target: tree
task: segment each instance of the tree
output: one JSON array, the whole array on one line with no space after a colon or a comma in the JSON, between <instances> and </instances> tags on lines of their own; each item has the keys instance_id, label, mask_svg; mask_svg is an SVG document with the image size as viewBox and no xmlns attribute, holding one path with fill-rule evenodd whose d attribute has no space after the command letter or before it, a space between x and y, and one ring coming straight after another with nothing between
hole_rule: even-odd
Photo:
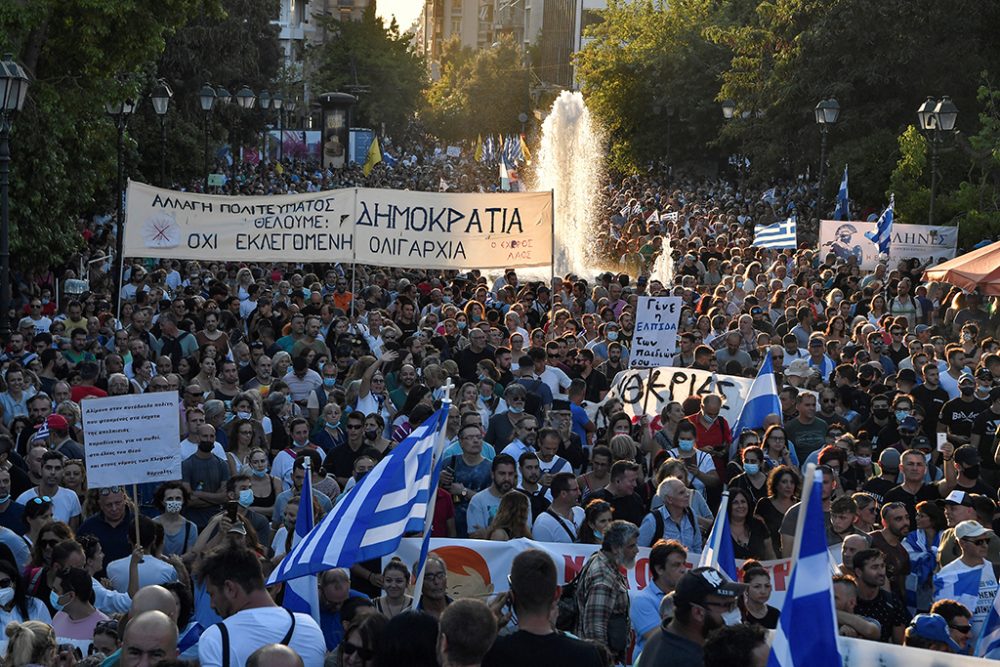
<instances>
[{"instance_id":1,"label":"tree","mask_svg":"<svg viewBox=\"0 0 1000 667\"><path fill-rule=\"evenodd\" d=\"M441 78L430 87L427 96L428 107L427 124L430 129L443 138L451 140L474 139L479 135L501 133L505 135L518 132L521 126L518 116L529 109L529 91L530 73L523 63L520 50L510 37L505 35L489 49L477 50L462 48L456 38L446 44L441 57Z\"/></svg>"},{"instance_id":2,"label":"tree","mask_svg":"<svg viewBox=\"0 0 1000 667\"><path fill-rule=\"evenodd\" d=\"M310 77L312 89L318 92L358 92L358 103L355 109L354 124L376 128L383 123L390 134L401 133L415 114L421 102L426 82L426 73L424 59L417 54L406 35L402 35L394 18L388 26L376 14L376 3L372 0L366 8L360 21L341 21L331 17L317 17L321 27L329 33L325 44L308 51L307 59L313 69Z\"/></svg>"},{"instance_id":3,"label":"tree","mask_svg":"<svg viewBox=\"0 0 1000 667\"><path fill-rule=\"evenodd\" d=\"M104 102L134 97L149 79L154 64L170 35L194 13L216 11L216 0L35 0L0 3L0 48L14 53L32 77L26 108L14 122L12 134L11 235L13 265L26 267L58 265L83 243L75 225L79 217L112 209L115 168L115 129L104 114Z\"/></svg>"}]
</instances>

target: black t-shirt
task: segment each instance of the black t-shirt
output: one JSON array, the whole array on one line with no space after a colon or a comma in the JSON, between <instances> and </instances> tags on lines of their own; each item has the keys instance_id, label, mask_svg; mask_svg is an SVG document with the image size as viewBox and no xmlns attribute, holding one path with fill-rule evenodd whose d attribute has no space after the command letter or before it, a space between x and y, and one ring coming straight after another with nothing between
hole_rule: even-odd
<instances>
[{"instance_id":1,"label":"black t-shirt","mask_svg":"<svg viewBox=\"0 0 1000 667\"><path fill-rule=\"evenodd\" d=\"M585 401L596 403L602 401L601 392L607 392L610 388L610 384L607 377L601 372L593 369L589 376L585 379L586 385Z\"/></svg>"},{"instance_id":2,"label":"black t-shirt","mask_svg":"<svg viewBox=\"0 0 1000 667\"><path fill-rule=\"evenodd\" d=\"M545 489L540 487L540 492L532 493L520 487L514 489L528 497L531 513L532 525L535 519L549 507L550 502L545 496Z\"/></svg>"},{"instance_id":3,"label":"black t-shirt","mask_svg":"<svg viewBox=\"0 0 1000 667\"><path fill-rule=\"evenodd\" d=\"M477 365L480 361L488 359L492 361L495 353L493 348L487 345L482 351L476 352L468 347L456 353L453 358L458 366L460 377L464 380L471 382L477 382Z\"/></svg>"},{"instance_id":4,"label":"black t-shirt","mask_svg":"<svg viewBox=\"0 0 1000 667\"><path fill-rule=\"evenodd\" d=\"M649 639L640 655L638 664L642 667L658 667L664 665L672 667L703 667L703 647L690 640L668 631L662 625L660 631L656 633Z\"/></svg>"},{"instance_id":5,"label":"black t-shirt","mask_svg":"<svg viewBox=\"0 0 1000 667\"><path fill-rule=\"evenodd\" d=\"M638 495L633 493L628 496L616 497L609 491L605 487L596 491L588 497L588 502L592 499L600 499L608 502L612 505L614 519L628 521L639 527L644 517L647 512L642 501Z\"/></svg>"},{"instance_id":6,"label":"black t-shirt","mask_svg":"<svg viewBox=\"0 0 1000 667\"><path fill-rule=\"evenodd\" d=\"M950 433L967 437L971 435L974 421L981 414L989 408L989 404L985 401L978 399L967 401L960 398L947 401L942 407L939 422L948 428Z\"/></svg>"},{"instance_id":7,"label":"black t-shirt","mask_svg":"<svg viewBox=\"0 0 1000 667\"><path fill-rule=\"evenodd\" d=\"M339 478L350 478L353 474L353 470L354 462L365 448L362 444L357 450L352 449L346 442L344 445L334 448L325 459L323 467L329 473Z\"/></svg>"},{"instance_id":8,"label":"black t-shirt","mask_svg":"<svg viewBox=\"0 0 1000 667\"><path fill-rule=\"evenodd\" d=\"M894 502L902 502L906 506L910 521L910 530L916 530L916 505L920 502L927 500L935 501L941 498L939 491L937 486L932 484L923 484L915 494L912 494L901 485L895 486L885 494L884 499L885 503Z\"/></svg>"},{"instance_id":9,"label":"black t-shirt","mask_svg":"<svg viewBox=\"0 0 1000 667\"><path fill-rule=\"evenodd\" d=\"M991 409L987 409L977 417L973 423L971 433L980 436L978 448L980 454L982 467L986 469L995 470L999 468L994 461L995 445L997 430L1000 425L1000 416Z\"/></svg>"},{"instance_id":10,"label":"black t-shirt","mask_svg":"<svg viewBox=\"0 0 1000 667\"><path fill-rule=\"evenodd\" d=\"M743 617L743 623L751 625L758 625L766 629L775 630L777 626L780 616L780 612L777 608L767 605L767 612L763 618L758 618L749 613L744 610Z\"/></svg>"},{"instance_id":11,"label":"black t-shirt","mask_svg":"<svg viewBox=\"0 0 1000 667\"><path fill-rule=\"evenodd\" d=\"M889 491L898 485L896 479L889 480L879 477L875 477L866 481L862 486L862 491L873 496L878 500L880 505L884 502L885 496Z\"/></svg>"},{"instance_id":12,"label":"black t-shirt","mask_svg":"<svg viewBox=\"0 0 1000 667\"><path fill-rule=\"evenodd\" d=\"M911 394L916 402L923 408L924 414L923 429L925 433L935 433L942 408L949 399L948 392L939 386L935 389L929 389L925 383L914 388Z\"/></svg>"},{"instance_id":13,"label":"black t-shirt","mask_svg":"<svg viewBox=\"0 0 1000 667\"><path fill-rule=\"evenodd\" d=\"M512 634L497 637L482 663L483 667L509 667L513 665L544 665L548 667L602 667L604 663L598 648L581 640L556 632L546 635L538 635L520 630Z\"/></svg>"},{"instance_id":14,"label":"black t-shirt","mask_svg":"<svg viewBox=\"0 0 1000 667\"><path fill-rule=\"evenodd\" d=\"M864 600L858 596L854 613L878 621L881 627L880 641L887 643L891 641L894 627L905 626L909 624L910 616L903 601L897 596L885 590L880 589L877 596L871 601Z\"/></svg>"}]
</instances>

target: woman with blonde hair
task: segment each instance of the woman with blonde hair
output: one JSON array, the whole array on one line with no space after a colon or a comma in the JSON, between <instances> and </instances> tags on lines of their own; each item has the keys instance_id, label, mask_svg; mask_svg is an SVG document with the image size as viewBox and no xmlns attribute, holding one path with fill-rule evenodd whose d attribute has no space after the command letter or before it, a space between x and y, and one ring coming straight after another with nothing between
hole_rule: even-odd
<instances>
[{"instance_id":1,"label":"woman with blonde hair","mask_svg":"<svg viewBox=\"0 0 1000 667\"><path fill-rule=\"evenodd\" d=\"M22 622L13 621L7 624L5 631L7 642L7 649L2 663L7 667L29 667L35 665L51 665L55 663L57 646L55 633L51 626L43 622L34 620L29 620Z\"/></svg>"},{"instance_id":2,"label":"woman with blonde hair","mask_svg":"<svg viewBox=\"0 0 1000 667\"><path fill-rule=\"evenodd\" d=\"M531 539L532 535L529 525L530 519L530 505L526 495L518 491L509 491L501 499L496 515L486 531L490 540L503 541L523 537Z\"/></svg>"}]
</instances>

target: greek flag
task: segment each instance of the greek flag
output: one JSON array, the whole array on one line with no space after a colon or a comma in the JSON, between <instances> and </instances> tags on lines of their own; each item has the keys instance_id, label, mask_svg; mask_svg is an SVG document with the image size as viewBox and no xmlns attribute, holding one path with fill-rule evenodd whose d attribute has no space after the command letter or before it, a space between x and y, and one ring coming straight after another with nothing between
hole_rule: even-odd
<instances>
[{"instance_id":1,"label":"greek flag","mask_svg":"<svg viewBox=\"0 0 1000 667\"><path fill-rule=\"evenodd\" d=\"M1000 594L994 599L994 603L990 610L985 621L975 649L975 656L993 659L1000 659Z\"/></svg>"},{"instance_id":2,"label":"greek flag","mask_svg":"<svg viewBox=\"0 0 1000 667\"><path fill-rule=\"evenodd\" d=\"M396 551L405 532L424 533L428 504L436 489L439 471L433 464L443 447L448 403L417 428L363 478L306 537L288 553L268 579L268 585L337 567L348 567L357 562L380 557Z\"/></svg>"},{"instance_id":3,"label":"greek flag","mask_svg":"<svg viewBox=\"0 0 1000 667\"><path fill-rule=\"evenodd\" d=\"M934 589L934 600L951 599L961 603L974 613L979 599L980 586L982 577L982 567L968 570L943 568L933 579ZM978 632L975 619L973 620L974 632Z\"/></svg>"},{"instance_id":4,"label":"greek flag","mask_svg":"<svg viewBox=\"0 0 1000 667\"><path fill-rule=\"evenodd\" d=\"M929 580L937 565L936 558L940 541L940 533L936 534L933 544L928 544L924 531L911 531L901 543L909 555L910 563L910 572L905 581L906 604L911 615L916 615L922 593L929 599L932 592L929 588Z\"/></svg>"},{"instance_id":5,"label":"greek flag","mask_svg":"<svg viewBox=\"0 0 1000 667\"><path fill-rule=\"evenodd\" d=\"M319 604L317 578L315 574L311 574L286 581L282 605L288 611L309 614L319 623L320 610ZM299 507L294 531L295 537L293 541L293 545L302 541L314 527L313 496L311 485L311 470L309 466L310 458L304 458L305 476L301 492Z\"/></svg>"},{"instance_id":6,"label":"greek flag","mask_svg":"<svg viewBox=\"0 0 1000 667\"><path fill-rule=\"evenodd\" d=\"M772 206L776 205L777 199L776 193L776 189L777 188L773 187L763 192L761 200L767 203Z\"/></svg>"},{"instance_id":7,"label":"greek flag","mask_svg":"<svg viewBox=\"0 0 1000 667\"><path fill-rule=\"evenodd\" d=\"M879 253L889 255L894 214L894 194L892 194L888 205L876 222L876 228L874 232L866 232L864 236L877 245L879 249Z\"/></svg>"},{"instance_id":8,"label":"greek flag","mask_svg":"<svg viewBox=\"0 0 1000 667\"><path fill-rule=\"evenodd\" d=\"M735 457L740 434L746 429L761 429L768 415L775 414L781 417L782 413L781 405L773 368L773 361L769 352L765 355L763 363L752 385L742 408L733 426L732 431L734 438L730 453L731 457Z\"/></svg>"},{"instance_id":9,"label":"greek flag","mask_svg":"<svg viewBox=\"0 0 1000 667\"><path fill-rule=\"evenodd\" d=\"M723 491L721 503L705 547L701 555L698 567L713 567L724 573L732 581L739 581L735 559L728 512L729 492Z\"/></svg>"},{"instance_id":10,"label":"greek flag","mask_svg":"<svg viewBox=\"0 0 1000 667\"><path fill-rule=\"evenodd\" d=\"M781 249L787 248L794 249L796 245L796 218L792 216L785 221L768 225L756 225L753 245L759 247Z\"/></svg>"},{"instance_id":11,"label":"greek flag","mask_svg":"<svg viewBox=\"0 0 1000 667\"><path fill-rule=\"evenodd\" d=\"M845 163L845 167L841 184L837 195L836 206L833 216L834 220L850 220L849 207L848 184L848 167Z\"/></svg>"},{"instance_id":12,"label":"greek flag","mask_svg":"<svg viewBox=\"0 0 1000 667\"><path fill-rule=\"evenodd\" d=\"M811 463L807 468L804 478L813 482L804 488L805 496L801 504L792 561L794 565L788 585L784 604L771 646L767 667L841 667L842 661L837 640L838 629L834 607L832 583L822 507L822 473ZM810 619L806 624L801 619Z\"/></svg>"}]
</instances>

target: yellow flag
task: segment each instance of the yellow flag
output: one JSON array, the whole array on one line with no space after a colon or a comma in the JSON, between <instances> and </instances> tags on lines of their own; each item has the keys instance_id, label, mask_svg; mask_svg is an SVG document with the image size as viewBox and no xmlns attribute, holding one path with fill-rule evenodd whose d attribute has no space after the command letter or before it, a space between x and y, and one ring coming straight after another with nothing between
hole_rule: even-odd
<instances>
[{"instance_id":1,"label":"yellow flag","mask_svg":"<svg viewBox=\"0 0 1000 667\"><path fill-rule=\"evenodd\" d=\"M280 175L284 174L284 170L283 166L280 162L275 165L275 172Z\"/></svg>"},{"instance_id":2,"label":"yellow flag","mask_svg":"<svg viewBox=\"0 0 1000 667\"><path fill-rule=\"evenodd\" d=\"M379 146L377 136L374 136L368 151L366 161L363 167L363 173L367 178L374 166L382 161L382 157Z\"/></svg>"},{"instance_id":3,"label":"yellow flag","mask_svg":"<svg viewBox=\"0 0 1000 667\"><path fill-rule=\"evenodd\" d=\"M520 148L525 162L530 164L531 158L531 154L529 150L523 134L521 134L519 139L520 141Z\"/></svg>"},{"instance_id":4,"label":"yellow flag","mask_svg":"<svg viewBox=\"0 0 1000 667\"><path fill-rule=\"evenodd\" d=\"M474 153L474 159L477 163L482 160L483 152L483 145L481 135L478 135Z\"/></svg>"}]
</instances>

